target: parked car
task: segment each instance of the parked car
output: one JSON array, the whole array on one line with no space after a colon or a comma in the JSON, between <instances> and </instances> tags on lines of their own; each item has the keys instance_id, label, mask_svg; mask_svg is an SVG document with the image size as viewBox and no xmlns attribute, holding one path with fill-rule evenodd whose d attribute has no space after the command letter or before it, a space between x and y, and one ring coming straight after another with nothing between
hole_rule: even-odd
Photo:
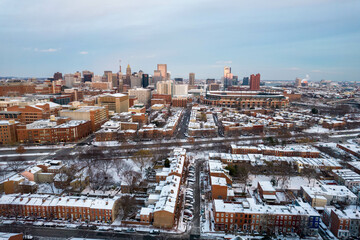
<instances>
[{"instance_id":1,"label":"parked car","mask_svg":"<svg viewBox=\"0 0 360 240\"><path fill-rule=\"evenodd\" d=\"M154 229L150 231L150 234L160 234L160 230L156 229Z\"/></svg>"},{"instance_id":2,"label":"parked car","mask_svg":"<svg viewBox=\"0 0 360 240\"><path fill-rule=\"evenodd\" d=\"M185 209L184 212L186 215L192 215L193 213L193 212L187 209Z\"/></svg>"}]
</instances>

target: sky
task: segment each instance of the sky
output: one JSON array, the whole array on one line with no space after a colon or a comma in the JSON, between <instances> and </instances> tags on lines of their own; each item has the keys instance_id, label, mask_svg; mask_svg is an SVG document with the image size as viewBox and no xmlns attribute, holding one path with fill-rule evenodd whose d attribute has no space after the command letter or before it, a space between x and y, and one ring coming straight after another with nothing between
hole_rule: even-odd
<instances>
[{"instance_id":1,"label":"sky","mask_svg":"<svg viewBox=\"0 0 360 240\"><path fill-rule=\"evenodd\" d=\"M71 73L76 71L89 70L101 76L104 70L118 71L120 59L124 73L128 63L131 67L133 72L141 70L152 75L157 63L166 63L171 76L188 78L189 72L194 72L197 79L214 78L222 78L224 66L231 66L233 74L242 77L259 72L264 80L290 80L309 75L311 80L355 81L360 79L360 0L182 0L50 0L0 0L0 76L35 77L51 77L54 72Z\"/></svg>"}]
</instances>

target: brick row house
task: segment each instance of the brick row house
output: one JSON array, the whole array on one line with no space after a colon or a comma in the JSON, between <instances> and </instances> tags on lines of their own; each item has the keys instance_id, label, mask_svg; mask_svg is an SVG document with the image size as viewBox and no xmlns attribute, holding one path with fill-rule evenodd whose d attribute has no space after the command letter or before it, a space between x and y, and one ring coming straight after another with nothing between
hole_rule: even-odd
<instances>
[{"instance_id":1,"label":"brick row house","mask_svg":"<svg viewBox=\"0 0 360 240\"><path fill-rule=\"evenodd\" d=\"M234 154L261 154L265 155L282 156L290 156L288 157L294 156L306 158L317 158L320 156L320 152L316 149L312 147L308 146L297 146L293 145L282 147L270 147L262 145L256 147L250 146L238 146L233 144L232 146L231 144L231 153Z\"/></svg>"},{"instance_id":2,"label":"brick row house","mask_svg":"<svg viewBox=\"0 0 360 240\"><path fill-rule=\"evenodd\" d=\"M253 199L248 198L241 202L225 202L224 200L216 199L213 201L215 224L215 230L220 231L233 231L235 230L250 233L258 232L272 234L276 232L289 233L302 233L306 235L316 235L319 227L320 216L310 205L299 200L293 205L276 205L256 204Z\"/></svg>"},{"instance_id":3,"label":"brick row house","mask_svg":"<svg viewBox=\"0 0 360 240\"><path fill-rule=\"evenodd\" d=\"M181 148L176 148L173 152L173 156L170 160L170 168L164 168L156 174L156 181L158 184L155 189L154 193L149 195L146 206L141 209L140 214L140 224L153 224L153 226L160 228L171 228L174 226L176 217L180 208L179 196L180 192L180 186L182 182L183 178L183 174L184 168L186 161L186 150Z\"/></svg>"},{"instance_id":4,"label":"brick row house","mask_svg":"<svg viewBox=\"0 0 360 240\"><path fill-rule=\"evenodd\" d=\"M117 215L119 204L118 198L112 198L104 199L84 197L62 197L47 195L26 194L28 195L9 194L11 195L4 195L0 197L0 215L4 217L18 217L23 218L27 217L53 219L60 219L74 221L83 221L92 222L96 221L103 222L113 222Z\"/></svg>"}]
</instances>

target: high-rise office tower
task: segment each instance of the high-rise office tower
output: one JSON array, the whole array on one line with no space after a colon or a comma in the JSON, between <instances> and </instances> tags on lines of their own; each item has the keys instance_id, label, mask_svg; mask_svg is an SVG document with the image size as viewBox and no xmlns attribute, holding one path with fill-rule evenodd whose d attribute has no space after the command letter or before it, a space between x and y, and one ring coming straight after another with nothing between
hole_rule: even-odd
<instances>
[{"instance_id":1,"label":"high-rise office tower","mask_svg":"<svg viewBox=\"0 0 360 240\"><path fill-rule=\"evenodd\" d=\"M141 70L139 70L138 74L137 74L140 79L142 79L142 75L145 73Z\"/></svg>"},{"instance_id":2,"label":"high-rise office tower","mask_svg":"<svg viewBox=\"0 0 360 240\"><path fill-rule=\"evenodd\" d=\"M226 67L228 66L224 67L224 90L228 89L226 88L232 85L233 74L231 72L231 67Z\"/></svg>"},{"instance_id":3,"label":"high-rise office tower","mask_svg":"<svg viewBox=\"0 0 360 240\"><path fill-rule=\"evenodd\" d=\"M238 82L238 76L233 76L232 83L232 85L238 85L239 80Z\"/></svg>"},{"instance_id":4,"label":"high-rise office tower","mask_svg":"<svg viewBox=\"0 0 360 240\"><path fill-rule=\"evenodd\" d=\"M74 74L65 74L64 76L65 82L65 86L69 88L72 88L75 82L75 79Z\"/></svg>"},{"instance_id":5,"label":"high-rise office tower","mask_svg":"<svg viewBox=\"0 0 360 240\"><path fill-rule=\"evenodd\" d=\"M244 77L243 80L242 85L247 85L245 86L249 85L249 77Z\"/></svg>"},{"instance_id":6,"label":"high-rise office tower","mask_svg":"<svg viewBox=\"0 0 360 240\"><path fill-rule=\"evenodd\" d=\"M53 77L55 81L61 79L62 79L62 73L58 72L54 73Z\"/></svg>"},{"instance_id":7,"label":"high-rise office tower","mask_svg":"<svg viewBox=\"0 0 360 240\"><path fill-rule=\"evenodd\" d=\"M255 91L259 91L260 89L260 75L259 73L255 75L253 73L250 77L250 90Z\"/></svg>"},{"instance_id":8,"label":"high-rise office tower","mask_svg":"<svg viewBox=\"0 0 360 240\"><path fill-rule=\"evenodd\" d=\"M119 82L118 78L117 73L112 73L112 86L113 88L117 88L117 90L119 86Z\"/></svg>"},{"instance_id":9,"label":"high-rise office tower","mask_svg":"<svg viewBox=\"0 0 360 240\"><path fill-rule=\"evenodd\" d=\"M195 73L190 73L189 76L189 84L190 86L194 86L195 84Z\"/></svg>"},{"instance_id":10,"label":"high-rise office tower","mask_svg":"<svg viewBox=\"0 0 360 240\"><path fill-rule=\"evenodd\" d=\"M168 80L166 81L161 81L157 82L157 92L158 94L173 95L173 84L174 86L173 80Z\"/></svg>"},{"instance_id":11,"label":"high-rise office tower","mask_svg":"<svg viewBox=\"0 0 360 240\"><path fill-rule=\"evenodd\" d=\"M142 74L142 87L145 88L149 85L149 75L147 74Z\"/></svg>"},{"instance_id":12,"label":"high-rise office tower","mask_svg":"<svg viewBox=\"0 0 360 240\"><path fill-rule=\"evenodd\" d=\"M167 80L167 64L157 64L157 70L160 71L162 80Z\"/></svg>"},{"instance_id":13,"label":"high-rise office tower","mask_svg":"<svg viewBox=\"0 0 360 240\"><path fill-rule=\"evenodd\" d=\"M107 82L112 82L112 71L104 71L103 78L104 80L102 81Z\"/></svg>"},{"instance_id":14,"label":"high-rise office tower","mask_svg":"<svg viewBox=\"0 0 360 240\"><path fill-rule=\"evenodd\" d=\"M131 75L131 68L129 64L128 65L126 69L126 75Z\"/></svg>"},{"instance_id":15,"label":"high-rise office tower","mask_svg":"<svg viewBox=\"0 0 360 240\"><path fill-rule=\"evenodd\" d=\"M130 80L131 74L131 69L129 63L126 69L126 75L124 83L124 85L129 85L130 87L131 83L131 78Z\"/></svg>"},{"instance_id":16,"label":"high-rise office tower","mask_svg":"<svg viewBox=\"0 0 360 240\"><path fill-rule=\"evenodd\" d=\"M231 67L226 67L228 66L224 67L224 78L227 78L228 76L229 73L230 75L231 71Z\"/></svg>"},{"instance_id":17,"label":"high-rise office tower","mask_svg":"<svg viewBox=\"0 0 360 240\"><path fill-rule=\"evenodd\" d=\"M183 83L183 78L175 78L174 77L175 83L179 83L179 84Z\"/></svg>"},{"instance_id":18,"label":"high-rise office tower","mask_svg":"<svg viewBox=\"0 0 360 240\"><path fill-rule=\"evenodd\" d=\"M295 87L301 87L301 85L302 79L300 78L296 78L295 83Z\"/></svg>"},{"instance_id":19,"label":"high-rise office tower","mask_svg":"<svg viewBox=\"0 0 360 240\"><path fill-rule=\"evenodd\" d=\"M94 74L94 73L90 71L84 70L82 73L83 77L83 81L86 82L92 82L92 81Z\"/></svg>"},{"instance_id":20,"label":"high-rise office tower","mask_svg":"<svg viewBox=\"0 0 360 240\"><path fill-rule=\"evenodd\" d=\"M156 88L157 85L157 82L161 81L161 79L162 79L160 70L154 70L153 83L153 84Z\"/></svg>"}]
</instances>

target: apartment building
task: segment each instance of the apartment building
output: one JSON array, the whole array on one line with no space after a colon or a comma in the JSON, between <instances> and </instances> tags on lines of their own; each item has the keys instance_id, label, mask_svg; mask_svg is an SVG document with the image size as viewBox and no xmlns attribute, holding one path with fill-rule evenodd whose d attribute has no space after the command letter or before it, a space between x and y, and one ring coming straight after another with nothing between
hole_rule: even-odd
<instances>
[{"instance_id":1,"label":"apartment building","mask_svg":"<svg viewBox=\"0 0 360 240\"><path fill-rule=\"evenodd\" d=\"M205 97L201 96L200 100L202 104L217 106L222 107L237 107L242 109L259 108L282 108L287 107L289 103L289 99L281 93L274 93L270 94L266 93L261 93L257 91L209 91Z\"/></svg>"},{"instance_id":2,"label":"apartment building","mask_svg":"<svg viewBox=\"0 0 360 240\"><path fill-rule=\"evenodd\" d=\"M127 112L129 108L129 96L124 94L118 93L114 93L116 94L107 94L101 95L97 98L97 102L99 106L107 106L109 111L112 111L116 113Z\"/></svg>"},{"instance_id":3,"label":"apartment building","mask_svg":"<svg viewBox=\"0 0 360 240\"><path fill-rule=\"evenodd\" d=\"M138 100L138 102L143 104L146 105L150 104L151 94L151 90L149 89L140 88L136 88L134 89L129 89L128 93L130 97L131 96L135 96Z\"/></svg>"},{"instance_id":4,"label":"apartment building","mask_svg":"<svg viewBox=\"0 0 360 240\"><path fill-rule=\"evenodd\" d=\"M14 120L0 120L0 145L12 144L17 142L17 139L16 128L19 124L19 122Z\"/></svg>"},{"instance_id":5,"label":"apartment building","mask_svg":"<svg viewBox=\"0 0 360 240\"><path fill-rule=\"evenodd\" d=\"M7 108L7 111L1 113L0 116L3 119L7 120L14 119L21 122L21 123L28 124L38 120L44 119L48 119L50 116L50 114L46 112L43 108L32 105L32 106L27 105L23 107L18 106L14 106Z\"/></svg>"},{"instance_id":6,"label":"apartment building","mask_svg":"<svg viewBox=\"0 0 360 240\"><path fill-rule=\"evenodd\" d=\"M91 106L83 106L76 109L68 109L60 111L60 116L64 117L68 117L74 120L86 120L91 122L91 130L94 132L98 130L109 118L109 113L107 107Z\"/></svg>"},{"instance_id":7,"label":"apartment building","mask_svg":"<svg viewBox=\"0 0 360 240\"><path fill-rule=\"evenodd\" d=\"M64 118L55 118L39 120L29 124L18 126L16 131L17 133L18 141L21 143L33 142L40 143L73 142L77 141L87 136L91 133L91 122L84 120L71 120Z\"/></svg>"}]
</instances>

